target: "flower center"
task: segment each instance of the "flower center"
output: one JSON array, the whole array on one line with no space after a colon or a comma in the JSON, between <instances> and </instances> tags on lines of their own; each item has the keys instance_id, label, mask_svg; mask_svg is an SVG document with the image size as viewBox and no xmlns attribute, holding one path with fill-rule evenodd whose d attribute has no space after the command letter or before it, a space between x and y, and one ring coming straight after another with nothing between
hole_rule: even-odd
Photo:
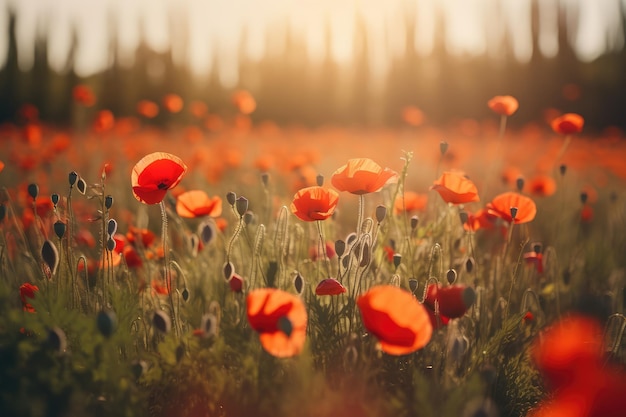
<instances>
[{"instance_id":1,"label":"flower center","mask_svg":"<svg viewBox=\"0 0 626 417\"><path fill-rule=\"evenodd\" d=\"M158 189L160 190L164 190L168 188L168 185L163 182L159 182L157 186Z\"/></svg>"}]
</instances>

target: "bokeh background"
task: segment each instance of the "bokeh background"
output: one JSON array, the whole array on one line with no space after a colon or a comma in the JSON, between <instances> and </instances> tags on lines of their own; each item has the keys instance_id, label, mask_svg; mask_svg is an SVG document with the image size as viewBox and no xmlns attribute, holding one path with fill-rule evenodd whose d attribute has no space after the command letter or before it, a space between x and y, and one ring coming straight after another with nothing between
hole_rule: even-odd
<instances>
[{"instance_id":1,"label":"bokeh background","mask_svg":"<svg viewBox=\"0 0 626 417\"><path fill-rule=\"evenodd\" d=\"M0 121L14 120L22 104L35 104L42 120L66 125L72 122L72 87L80 83L90 86L98 98L92 110L109 109L117 116L134 116L139 100L146 99L160 102L165 94L179 94L187 104L195 99L206 103L210 112L222 114L232 111L231 95L238 89L248 90L258 102L252 121L271 120L280 124L386 126L403 124L402 111L408 105L419 107L424 122L440 125L466 119L492 117L484 103L495 94L511 94L518 98L522 106L509 125L541 121L556 111L581 113L586 118L586 129L600 131L610 126L626 129L626 65L625 36L626 0L314 0L0 0ZM152 122L165 122L163 114Z\"/></svg>"}]
</instances>

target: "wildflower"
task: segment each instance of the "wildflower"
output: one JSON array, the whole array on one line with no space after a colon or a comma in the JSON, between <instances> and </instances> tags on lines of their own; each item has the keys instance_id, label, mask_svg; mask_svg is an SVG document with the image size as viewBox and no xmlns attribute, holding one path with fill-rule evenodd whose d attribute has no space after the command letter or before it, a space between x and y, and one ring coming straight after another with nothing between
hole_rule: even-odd
<instances>
[{"instance_id":1,"label":"wildflower","mask_svg":"<svg viewBox=\"0 0 626 417\"><path fill-rule=\"evenodd\" d=\"M270 288L265 288L252 291L247 298L247 317L251 327L259 333L260 342L265 350L272 355L278 357L290 357L298 354L302 351L306 337L307 315L305 307L301 299L296 296L281 290Z\"/></svg>"},{"instance_id":2,"label":"wildflower","mask_svg":"<svg viewBox=\"0 0 626 417\"><path fill-rule=\"evenodd\" d=\"M398 214L402 212L425 211L426 207L427 207L428 197L426 194L420 194L411 191L407 191L402 196L398 196L395 201L394 206L394 213Z\"/></svg>"},{"instance_id":3,"label":"wildflower","mask_svg":"<svg viewBox=\"0 0 626 417\"><path fill-rule=\"evenodd\" d=\"M527 188L530 193L541 197L545 197L553 195L556 191L556 181L552 177L545 175L538 175L531 179L527 184Z\"/></svg>"},{"instance_id":4,"label":"wildflower","mask_svg":"<svg viewBox=\"0 0 626 417\"><path fill-rule=\"evenodd\" d=\"M513 223L518 224L530 222L535 218L536 212L536 206L533 200L528 197L522 195L515 192L506 192L495 197L487 206L487 211L491 214L501 218L509 223Z\"/></svg>"},{"instance_id":5,"label":"wildflower","mask_svg":"<svg viewBox=\"0 0 626 417\"><path fill-rule=\"evenodd\" d=\"M334 248L334 242L326 242L324 246L325 246L323 250L320 250L319 245L315 245L310 247L309 251L309 255L311 260L315 261L319 259L324 259L324 249L328 258L332 258L336 256L336 252Z\"/></svg>"},{"instance_id":6,"label":"wildflower","mask_svg":"<svg viewBox=\"0 0 626 417\"><path fill-rule=\"evenodd\" d=\"M411 126L417 127L423 124L425 118L423 113L417 106L410 105L403 108L402 113L402 118L405 123Z\"/></svg>"},{"instance_id":7,"label":"wildflower","mask_svg":"<svg viewBox=\"0 0 626 417\"><path fill-rule=\"evenodd\" d=\"M219 196L210 197L203 190L193 190L184 192L177 197L176 210L181 217L189 218L193 218L205 216L217 217L222 214L222 200Z\"/></svg>"},{"instance_id":8,"label":"wildflower","mask_svg":"<svg viewBox=\"0 0 626 417\"><path fill-rule=\"evenodd\" d=\"M338 295L346 292L347 290L339 281L334 278L328 278L321 281L317 286L315 290L316 295Z\"/></svg>"},{"instance_id":9,"label":"wildflower","mask_svg":"<svg viewBox=\"0 0 626 417\"><path fill-rule=\"evenodd\" d=\"M243 291L243 287L244 279L239 275L235 273L233 273L228 281L229 286L231 291L236 293L240 293Z\"/></svg>"},{"instance_id":10,"label":"wildflower","mask_svg":"<svg viewBox=\"0 0 626 417\"><path fill-rule=\"evenodd\" d=\"M157 116L159 112L159 108L157 104L151 101L147 100L141 100L137 105L137 112L142 116L146 118L151 119Z\"/></svg>"},{"instance_id":11,"label":"wildflower","mask_svg":"<svg viewBox=\"0 0 626 417\"><path fill-rule=\"evenodd\" d=\"M338 193L333 190L317 186L300 189L295 195L291 207L291 212L303 221L309 221L324 220L332 216L338 202Z\"/></svg>"},{"instance_id":12,"label":"wildflower","mask_svg":"<svg viewBox=\"0 0 626 417\"><path fill-rule=\"evenodd\" d=\"M239 90L234 93L232 97L232 101L235 106L240 113L244 115L248 115L254 112L256 108L256 102L254 98L248 91L244 90Z\"/></svg>"},{"instance_id":13,"label":"wildflower","mask_svg":"<svg viewBox=\"0 0 626 417\"><path fill-rule=\"evenodd\" d=\"M331 181L332 185L340 191L346 191L353 194L360 195L379 191L385 184L396 182L398 178L398 174L390 169L380 167L377 163L370 159L366 158L348 159L348 163L337 170L332 174Z\"/></svg>"},{"instance_id":14,"label":"wildflower","mask_svg":"<svg viewBox=\"0 0 626 417\"><path fill-rule=\"evenodd\" d=\"M95 95L90 87L82 84L75 86L72 90L72 96L75 101L80 104L86 107L90 107L94 105L96 100Z\"/></svg>"},{"instance_id":15,"label":"wildflower","mask_svg":"<svg viewBox=\"0 0 626 417\"><path fill-rule=\"evenodd\" d=\"M162 152L156 152L145 156L134 166L131 176L131 181L133 189L133 194L138 201L147 204L153 204L160 203L168 190L175 187L181 180L187 170L187 166L183 163L181 159L173 155Z\"/></svg>"},{"instance_id":16,"label":"wildflower","mask_svg":"<svg viewBox=\"0 0 626 417\"><path fill-rule=\"evenodd\" d=\"M510 116L516 112L519 106L518 100L513 97L509 95L503 96L496 96L491 99L487 102L488 107L493 111L498 114L504 116Z\"/></svg>"},{"instance_id":17,"label":"wildflower","mask_svg":"<svg viewBox=\"0 0 626 417\"><path fill-rule=\"evenodd\" d=\"M479 201L479 198L477 189L473 182L459 173L453 172L444 172L440 178L434 182L433 186L431 186L431 190L436 190L445 202L451 204L462 204Z\"/></svg>"},{"instance_id":18,"label":"wildflower","mask_svg":"<svg viewBox=\"0 0 626 417\"><path fill-rule=\"evenodd\" d=\"M168 94L163 97L163 107L170 113L179 113L182 109L184 104L182 99L179 95L173 94Z\"/></svg>"},{"instance_id":19,"label":"wildflower","mask_svg":"<svg viewBox=\"0 0 626 417\"><path fill-rule=\"evenodd\" d=\"M383 285L374 287L358 298L357 303L362 316L363 324L379 341L379 345L382 351L392 355L403 355L411 353L424 347L430 340L432 333L432 327L426 309L415 298L412 294L397 287L389 285Z\"/></svg>"},{"instance_id":20,"label":"wildflower","mask_svg":"<svg viewBox=\"0 0 626 417\"><path fill-rule=\"evenodd\" d=\"M27 301L30 299L34 299L36 293L40 290L37 286L29 283L25 283L20 286L19 290L20 296L22 302L23 310L29 312L35 312L34 307Z\"/></svg>"},{"instance_id":21,"label":"wildflower","mask_svg":"<svg viewBox=\"0 0 626 417\"><path fill-rule=\"evenodd\" d=\"M428 287L424 301L424 305L433 313L437 312L439 314L441 323L445 325L450 319L462 317L473 304L475 300L475 292L472 288L462 284L449 285L444 287L437 284L431 284ZM431 314L431 320L436 319L435 314ZM434 327L440 327L433 324Z\"/></svg>"},{"instance_id":22,"label":"wildflower","mask_svg":"<svg viewBox=\"0 0 626 417\"><path fill-rule=\"evenodd\" d=\"M623 394L626 389L626 375L606 364L602 354L603 346L603 329L599 322L592 318L578 315L572 315L562 320L551 327L536 341L531 350L535 363L544 376L549 388L553 390L554 394L529 413L530 417L564 416L573 417L622 417L626 406L626 398Z\"/></svg>"},{"instance_id":23,"label":"wildflower","mask_svg":"<svg viewBox=\"0 0 626 417\"><path fill-rule=\"evenodd\" d=\"M554 132L560 134L564 135L568 135L577 133L581 132L584 125L584 118L578 114L572 113L566 113L559 117L558 117L551 122L551 126Z\"/></svg>"}]
</instances>

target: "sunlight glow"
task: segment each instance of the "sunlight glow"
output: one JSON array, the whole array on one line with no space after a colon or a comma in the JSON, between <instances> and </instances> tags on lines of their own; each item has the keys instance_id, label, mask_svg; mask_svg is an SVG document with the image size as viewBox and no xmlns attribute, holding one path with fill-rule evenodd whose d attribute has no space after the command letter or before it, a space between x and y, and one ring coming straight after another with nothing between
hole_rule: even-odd
<instances>
[{"instance_id":1,"label":"sunlight glow","mask_svg":"<svg viewBox=\"0 0 626 417\"><path fill-rule=\"evenodd\" d=\"M621 7L626 7L626 0L510 0L505 2L496 0L391 0L384 2L372 0L298 0L179 0L93 0L0 0L0 23L8 22L8 9L13 10L17 17L17 37L19 66L24 69L31 68L37 38L47 42L50 65L57 70L65 70L73 36L78 39L74 67L79 75L89 75L103 69L112 62L111 36L117 40L117 55L123 66L133 65L136 48L143 42L154 51L164 53L170 49L176 64L189 65L194 74L201 76L216 70L222 83L231 87L238 82L239 64L242 58L258 61L268 54L280 56L288 48L295 48L299 57L317 65L328 57L340 65L351 64L359 49L366 48L371 74L377 78L385 75L392 59L402 57L406 51L409 35L416 51L422 56L431 55L441 43L451 55L499 57L508 47L519 61L528 61L534 53L532 41L532 3L537 5L538 52L547 57L555 56L559 49L557 28L559 15L564 15L569 28L577 26L578 32L567 31L567 35L579 58L586 61L592 60L607 52L621 49L625 45ZM7 41L5 32L0 35L0 64L6 62ZM356 37L365 32L363 39Z\"/></svg>"}]
</instances>

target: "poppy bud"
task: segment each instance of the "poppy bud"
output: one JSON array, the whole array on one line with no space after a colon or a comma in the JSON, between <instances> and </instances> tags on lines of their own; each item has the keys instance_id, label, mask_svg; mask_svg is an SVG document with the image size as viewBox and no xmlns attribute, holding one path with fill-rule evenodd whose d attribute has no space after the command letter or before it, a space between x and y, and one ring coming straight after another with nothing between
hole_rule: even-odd
<instances>
[{"instance_id":1,"label":"poppy bud","mask_svg":"<svg viewBox=\"0 0 626 417\"><path fill-rule=\"evenodd\" d=\"M3 221L6 216L6 206L4 204L0 204L0 222Z\"/></svg>"},{"instance_id":2,"label":"poppy bud","mask_svg":"<svg viewBox=\"0 0 626 417\"><path fill-rule=\"evenodd\" d=\"M73 171L69 173L68 178L70 187L73 187L78 179L78 174L74 171Z\"/></svg>"},{"instance_id":3,"label":"poppy bud","mask_svg":"<svg viewBox=\"0 0 626 417\"><path fill-rule=\"evenodd\" d=\"M468 220L468 213L465 211L460 211L459 213L459 217L462 225L464 225Z\"/></svg>"},{"instance_id":4,"label":"poppy bud","mask_svg":"<svg viewBox=\"0 0 626 417\"><path fill-rule=\"evenodd\" d=\"M181 296L186 303L189 300L190 294L189 290L186 288L185 287L181 293Z\"/></svg>"},{"instance_id":5,"label":"poppy bud","mask_svg":"<svg viewBox=\"0 0 626 417\"><path fill-rule=\"evenodd\" d=\"M203 244L206 245L212 241L215 236L215 228L211 222L204 222L199 225L198 230L198 234Z\"/></svg>"},{"instance_id":6,"label":"poppy bud","mask_svg":"<svg viewBox=\"0 0 626 417\"><path fill-rule=\"evenodd\" d=\"M59 201L59 195L55 193L51 195L51 201L55 207L56 207Z\"/></svg>"},{"instance_id":7,"label":"poppy bud","mask_svg":"<svg viewBox=\"0 0 626 417\"><path fill-rule=\"evenodd\" d=\"M243 217L246 212L248 209L248 201L245 197L241 196L236 199L236 210L240 217Z\"/></svg>"},{"instance_id":8,"label":"poppy bud","mask_svg":"<svg viewBox=\"0 0 626 417\"><path fill-rule=\"evenodd\" d=\"M524 178L520 177L516 179L516 186L518 191L520 192L523 190L525 181Z\"/></svg>"},{"instance_id":9,"label":"poppy bud","mask_svg":"<svg viewBox=\"0 0 626 417\"><path fill-rule=\"evenodd\" d=\"M28 193L32 198L34 201L38 196L39 192L39 188L37 184L32 183L28 185L27 189Z\"/></svg>"},{"instance_id":10,"label":"poppy bud","mask_svg":"<svg viewBox=\"0 0 626 417\"><path fill-rule=\"evenodd\" d=\"M295 276L293 280L293 284L297 294L301 294L304 288L304 280L302 276L299 272L295 271Z\"/></svg>"},{"instance_id":11,"label":"poppy bud","mask_svg":"<svg viewBox=\"0 0 626 417\"><path fill-rule=\"evenodd\" d=\"M562 176L564 176L565 175L567 170L567 166L565 164L561 164L559 167L559 171Z\"/></svg>"},{"instance_id":12,"label":"poppy bud","mask_svg":"<svg viewBox=\"0 0 626 417\"><path fill-rule=\"evenodd\" d=\"M117 230L117 225L118 227L117 221L113 219L109 219L108 223L107 224L107 232L110 237L113 237L115 234Z\"/></svg>"},{"instance_id":13,"label":"poppy bud","mask_svg":"<svg viewBox=\"0 0 626 417\"><path fill-rule=\"evenodd\" d=\"M106 246L108 251L112 252L115 248L117 244L117 243L114 238L110 237L107 239L107 243Z\"/></svg>"},{"instance_id":14,"label":"poppy bud","mask_svg":"<svg viewBox=\"0 0 626 417\"><path fill-rule=\"evenodd\" d=\"M442 156L447 152L449 145L447 142L443 141L439 144L440 150Z\"/></svg>"},{"instance_id":15,"label":"poppy bud","mask_svg":"<svg viewBox=\"0 0 626 417\"><path fill-rule=\"evenodd\" d=\"M246 211L243 217L243 220L246 225L247 225L251 224L254 219L254 214L250 211Z\"/></svg>"},{"instance_id":16,"label":"poppy bud","mask_svg":"<svg viewBox=\"0 0 626 417\"><path fill-rule=\"evenodd\" d=\"M200 328L203 332L204 336L207 337L217 334L217 317L213 314L208 313L202 316Z\"/></svg>"},{"instance_id":17,"label":"poppy bud","mask_svg":"<svg viewBox=\"0 0 626 417\"><path fill-rule=\"evenodd\" d=\"M365 267L369 264L371 257L369 245L366 241L363 245L363 249L361 253L361 261L359 265L361 267Z\"/></svg>"},{"instance_id":18,"label":"poppy bud","mask_svg":"<svg viewBox=\"0 0 626 417\"><path fill-rule=\"evenodd\" d=\"M386 206L380 205L376 207L376 213L375 211L377 221L378 223L382 223L386 216L387 210Z\"/></svg>"},{"instance_id":19,"label":"poppy bud","mask_svg":"<svg viewBox=\"0 0 626 417\"><path fill-rule=\"evenodd\" d=\"M419 217L415 215L411 217L410 221L410 225L412 230L415 230L419 223Z\"/></svg>"},{"instance_id":20,"label":"poppy bud","mask_svg":"<svg viewBox=\"0 0 626 417\"><path fill-rule=\"evenodd\" d=\"M49 330L48 334L47 341L48 346L52 349L58 353L62 353L66 351L67 347L67 340L66 336L64 332L60 327L54 327Z\"/></svg>"},{"instance_id":21,"label":"poppy bud","mask_svg":"<svg viewBox=\"0 0 626 417\"><path fill-rule=\"evenodd\" d=\"M402 257L402 255L397 253L396 252L393 256L393 263L395 268L398 268L401 263Z\"/></svg>"},{"instance_id":22,"label":"poppy bud","mask_svg":"<svg viewBox=\"0 0 626 417\"><path fill-rule=\"evenodd\" d=\"M456 270L452 269L449 269L446 274L446 276L447 280L450 285L454 284L457 278L457 274Z\"/></svg>"},{"instance_id":23,"label":"poppy bud","mask_svg":"<svg viewBox=\"0 0 626 417\"><path fill-rule=\"evenodd\" d=\"M224 264L223 269L223 275L225 279L225 280L229 281L235 272L235 270L234 265L230 262L228 262Z\"/></svg>"},{"instance_id":24,"label":"poppy bud","mask_svg":"<svg viewBox=\"0 0 626 417\"><path fill-rule=\"evenodd\" d=\"M352 232L347 237L346 241L348 245L349 246L353 244L356 241L357 237L356 233Z\"/></svg>"},{"instance_id":25,"label":"poppy bud","mask_svg":"<svg viewBox=\"0 0 626 417\"><path fill-rule=\"evenodd\" d=\"M108 210L109 209L112 207L114 201L112 196L111 195L107 195L105 198L105 206Z\"/></svg>"},{"instance_id":26,"label":"poppy bud","mask_svg":"<svg viewBox=\"0 0 626 417\"><path fill-rule=\"evenodd\" d=\"M131 366L131 372L136 379L139 379L146 371L148 367L147 363L144 361L139 360L134 362Z\"/></svg>"},{"instance_id":27,"label":"poppy bud","mask_svg":"<svg viewBox=\"0 0 626 417\"><path fill-rule=\"evenodd\" d=\"M266 187L268 186L269 180L269 174L265 172L261 174L261 178L262 184Z\"/></svg>"},{"instance_id":28,"label":"poppy bud","mask_svg":"<svg viewBox=\"0 0 626 417\"><path fill-rule=\"evenodd\" d=\"M86 193L87 189L87 185L86 181L83 178L79 178L78 182L77 183L77 188L80 193L84 195Z\"/></svg>"},{"instance_id":29,"label":"poppy bud","mask_svg":"<svg viewBox=\"0 0 626 417\"><path fill-rule=\"evenodd\" d=\"M534 243L533 246L533 251L535 251L537 253L541 253L542 251L542 247L541 243Z\"/></svg>"},{"instance_id":30,"label":"poppy bud","mask_svg":"<svg viewBox=\"0 0 626 417\"><path fill-rule=\"evenodd\" d=\"M50 271L51 275L54 275L59 262L58 250L54 244L48 240L44 242L41 251L41 255L44 262L48 267Z\"/></svg>"},{"instance_id":31,"label":"poppy bud","mask_svg":"<svg viewBox=\"0 0 626 417\"><path fill-rule=\"evenodd\" d=\"M228 203L232 206L234 205L237 199L236 193L235 193L231 191L226 194L226 199Z\"/></svg>"},{"instance_id":32,"label":"poppy bud","mask_svg":"<svg viewBox=\"0 0 626 417\"><path fill-rule=\"evenodd\" d=\"M585 204L587 202L588 198L588 193L584 191L580 193L580 200L582 204Z\"/></svg>"},{"instance_id":33,"label":"poppy bud","mask_svg":"<svg viewBox=\"0 0 626 417\"><path fill-rule=\"evenodd\" d=\"M324 182L324 176L320 174L319 173L316 177L316 182L317 186L322 186Z\"/></svg>"},{"instance_id":34,"label":"poppy bud","mask_svg":"<svg viewBox=\"0 0 626 417\"><path fill-rule=\"evenodd\" d=\"M346 246L346 243L342 240L338 240L336 241L335 242L335 251L338 257L340 257L344 254Z\"/></svg>"},{"instance_id":35,"label":"poppy bud","mask_svg":"<svg viewBox=\"0 0 626 417\"><path fill-rule=\"evenodd\" d=\"M473 288L463 285L458 284L445 287L439 287L436 296L439 306L439 310L441 315L451 318L457 318L463 316L468 309L473 305L476 295Z\"/></svg>"},{"instance_id":36,"label":"poppy bud","mask_svg":"<svg viewBox=\"0 0 626 417\"><path fill-rule=\"evenodd\" d=\"M518 210L518 208L516 207L511 207L510 209L510 213L512 220L515 220Z\"/></svg>"},{"instance_id":37,"label":"poppy bud","mask_svg":"<svg viewBox=\"0 0 626 417\"><path fill-rule=\"evenodd\" d=\"M59 239L62 239L65 233L66 229L66 225L62 221L58 221L54 223L53 228L55 233Z\"/></svg>"},{"instance_id":38,"label":"poppy bud","mask_svg":"<svg viewBox=\"0 0 626 417\"><path fill-rule=\"evenodd\" d=\"M409 279L409 287L412 293L415 293L418 287L418 280L413 278Z\"/></svg>"},{"instance_id":39,"label":"poppy bud","mask_svg":"<svg viewBox=\"0 0 626 417\"><path fill-rule=\"evenodd\" d=\"M117 325L117 317L114 311L110 310L101 310L98 314L96 319L96 323L97 327L101 334L107 338L111 336L116 329Z\"/></svg>"},{"instance_id":40,"label":"poppy bud","mask_svg":"<svg viewBox=\"0 0 626 417\"><path fill-rule=\"evenodd\" d=\"M152 320L153 324L157 330L163 333L168 333L171 329L171 320L168 314L161 310L155 311Z\"/></svg>"}]
</instances>

